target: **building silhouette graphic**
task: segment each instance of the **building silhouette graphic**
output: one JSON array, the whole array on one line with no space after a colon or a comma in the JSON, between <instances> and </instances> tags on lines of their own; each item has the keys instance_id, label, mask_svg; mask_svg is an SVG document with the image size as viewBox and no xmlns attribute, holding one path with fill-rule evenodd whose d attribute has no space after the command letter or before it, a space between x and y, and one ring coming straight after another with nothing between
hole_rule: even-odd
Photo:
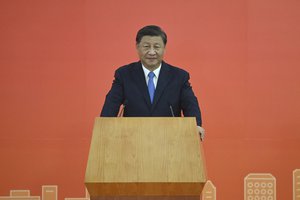
<instances>
[{"instance_id":1,"label":"building silhouette graphic","mask_svg":"<svg viewBox=\"0 0 300 200\"><path fill-rule=\"evenodd\" d=\"M58 188L57 185L45 185L43 186L42 187L42 200L56 200L58 199L57 195L58 197L58 190L57 192Z\"/></svg>"},{"instance_id":2,"label":"building silhouette graphic","mask_svg":"<svg viewBox=\"0 0 300 200\"><path fill-rule=\"evenodd\" d=\"M252 173L247 175L244 179L244 200L276 200L276 181L275 177L271 174L267 173Z\"/></svg>"},{"instance_id":3,"label":"building silhouette graphic","mask_svg":"<svg viewBox=\"0 0 300 200\"><path fill-rule=\"evenodd\" d=\"M295 169L293 172L293 200L300 200L300 169Z\"/></svg>"},{"instance_id":4,"label":"building silhouette graphic","mask_svg":"<svg viewBox=\"0 0 300 200\"><path fill-rule=\"evenodd\" d=\"M29 197L30 195L30 190L10 190L10 196L13 197L20 197L24 196L25 197Z\"/></svg>"},{"instance_id":5,"label":"building silhouette graphic","mask_svg":"<svg viewBox=\"0 0 300 200\"><path fill-rule=\"evenodd\" d=\"M208 180L205 185L203 189L202 193L201 197L202 196L201 200L216 200L216 188L210 180Z\"/></svg>"},{"instance_id":6,"label":"building silhouette graphic","mask_svg":"<svg viewBox=\"0 0 300 200\"><path fill-rule=\"evenodd\" d=\"M40 196L30 196L30 190L10 190L10 195L8 196L0 196L0 200L40 200Z\"/></svg>"},{"instance_id":7,"label":"building silhouette graphic","mask_svg":"<svg viewBox=\"0 0 300 200\"><path fill-rule=\"evenodd\" d=\"M10 190L10 195L8 196L0 196L0 200L58 200L58 186L56 185L43 185L42 188L42 198L39 196L30 196L30 190ZM87 190L85 190L85 197L69 198L63 198L66 200L90 200L90 198L89 194Z\"/></svg>"}]
</instances>

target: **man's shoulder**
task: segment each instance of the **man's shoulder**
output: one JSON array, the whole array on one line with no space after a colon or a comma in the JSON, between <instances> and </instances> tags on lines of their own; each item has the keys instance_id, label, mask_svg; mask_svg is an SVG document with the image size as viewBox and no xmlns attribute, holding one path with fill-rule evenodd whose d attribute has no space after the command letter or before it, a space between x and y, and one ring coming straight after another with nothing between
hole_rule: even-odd
<instances>
[{"instance_id":1,"label":"man's shoulder","mask_svg":"<svg viewBox=\"0 0 300 200\"><path fill-rule=\"evenodd\" d=\"M189 74L188 72L180 67L169 64L170 63L163 62L163 66L165 66L169 70L174 73L178 74L182 74L185 75Z\"/></svg>"},{"instance_id":2,"label":"man's shoulder","mask_svg":"<svg viewBox=\"0 0 300 200\"><path fill-rule=\"evenodd\" d=\"M117 69L116 71L120 73L126 72L132 70L136 69L140 67L141 67L141 66L140 62L133 62L122 66L118 68Z\"/></svg>"}]
</instances>

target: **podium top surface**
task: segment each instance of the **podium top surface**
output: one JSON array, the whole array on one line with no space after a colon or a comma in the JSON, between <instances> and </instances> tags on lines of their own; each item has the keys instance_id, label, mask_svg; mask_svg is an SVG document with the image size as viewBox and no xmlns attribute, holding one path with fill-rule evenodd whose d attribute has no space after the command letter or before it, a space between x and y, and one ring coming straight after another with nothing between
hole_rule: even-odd
<instances>
[{"instance_id":1,"label":"podium top surface","mask_svg":"<svg viewBox=\"0 0 300 200\"><path fill-rule=\"evenodd\" d=\"M191 117L124 117L120 118L106 117L98 117L95 121L86 172L85 183L202 183L206 181L206 177L204 165L204 160L199 135L197 131L195 118Z\"/></svg>"}]
</instances>

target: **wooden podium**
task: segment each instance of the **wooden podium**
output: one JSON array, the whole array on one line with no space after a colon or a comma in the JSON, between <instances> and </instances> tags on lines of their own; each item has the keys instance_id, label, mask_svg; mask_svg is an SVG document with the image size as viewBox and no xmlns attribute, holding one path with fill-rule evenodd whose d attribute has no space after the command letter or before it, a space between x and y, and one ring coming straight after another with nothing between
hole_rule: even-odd
<instances>
[{"instance_id":1,"label":"wooden podium","mask_svg":"<svg viewBox=\"0 0 300 200\"><path fill-rule=\"evenodd\" d=\"M90 195L91 199L120 199L124 200L139 199L195 199L199 200L201 192L206 181L204 158L202 154L202 148L199 135L197 131L195 118L191 117L122 117L118 118L106 117L98 117L95 121L85 177L85 184Z\"/></svg>"}]
</instances>

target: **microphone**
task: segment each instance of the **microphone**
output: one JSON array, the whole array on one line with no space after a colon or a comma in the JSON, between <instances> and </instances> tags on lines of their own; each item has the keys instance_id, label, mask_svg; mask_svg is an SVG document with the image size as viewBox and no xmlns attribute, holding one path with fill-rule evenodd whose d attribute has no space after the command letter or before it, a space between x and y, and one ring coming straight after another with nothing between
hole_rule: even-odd
<instances>
[{"instance_id":1,"label":"microphone","mask_svg":"<svg viewBox=\"0 0 300 200\"><path fill-rule=\"evenodd\" d=\"M172 117L175 117L173 109L171 103L169 107L172 115Z\"/></svg>"},{"instance_id":2,"label":"microphone","mask_svg":"<svg viewBox=\"0 0 300 200\"><path fill-rule=\"evenodd\" d=\"M125 108L127 104L127 100L125 100L121 109L117 117L123 117L124 111Z\"/></svg>"}]
</instances>

